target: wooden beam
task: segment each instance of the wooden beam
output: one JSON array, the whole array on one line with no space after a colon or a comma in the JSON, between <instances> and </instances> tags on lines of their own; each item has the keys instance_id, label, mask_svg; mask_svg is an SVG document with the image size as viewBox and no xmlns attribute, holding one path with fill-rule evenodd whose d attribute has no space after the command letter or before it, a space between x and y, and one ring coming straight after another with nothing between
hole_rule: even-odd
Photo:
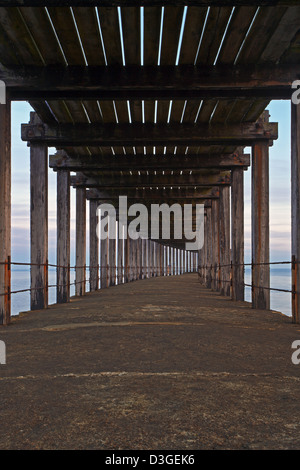
<instances>
[{"instance_id":1,"label":"wooden beam","mask_svg":"<svg viewBox=\"0 0 300 470\"><path fill-rule=\"evenodd\" d=\"M152 6L164 6L166 3L162 0L92 0L22 0L0 0L0 7L20 7L24 6L39 7L59 7L63 6L74 7L82 6L87 7L114 7L119 6L123 7ZM189 0L189 6L205 7L236 6L298 6L298 0ZM186 6L186 0L168 0L168 6Z\"/></svg>"},{"instance_id":2,"label":"wooden beam","mask_svg":"<svg viewBox=\"0 0 300 470\"><path fill-rule=\"evenodd\" d=\"M232 296L233 300L244 300L244 221L244 174L243 169L235 168L232 172L231 201L231 229L232 251Z\"/></svg>"},{"instance_id":3,"label":"wooden beam","mask_svg":"<svg viewBox=\"0 0 300 470\"><path fill-rule=\"evenodd\" d=\"M107 171L150 170L167 169L174 170L178 169L191 170L210 168L215 169L229 169L237 167L246 167L250 166L250 155L237 152L228 154L211 154L165 155L146 155L142 154L134 155L116 155L112 156L104 155L93 155L89 157L83 156L68 156L66 152L60 151L53 155L50 155L50 159L49 166L55 170L62 169L69 169L69 171L100 170Z\"/></svg>"},{"instance_id":4,"label":"wooden beam","mask_svg":"<svg viewBox=\"0 0 300 470\"><path fill-rule=\"evenodd\" d=\"M98 205L96 200L90 200L90 291L94 291L98 290L99 286L98 270L99 260L99 240L97 234L97 226L98 220L97 209Z\"/></svg>"},{"instance_id":5,"label":"wooden beam","mask_svg":"<svg viewBox=\"0 0 300 470\"><path fill-rule=\"evenodd\" d=\"M259 309L270 309L270 276L269 255L269 154L268 156L269 149L268 145L259 143L253 146L252 171L252 230L252 289L252 307Z\"/></svg>"},{"instance_id":6,"label":"wooden beam","mask_svg":"<svg viewBox=\"0 0 300 470\"><path fill-rule=\"evenodd\" d=\"M183 124L179 123L167 124L142 124L138 123L130 124L60 124L56 126L38 126L30 124L21 124L21 136L23 141L42 143L52 147L77 146L87 145L92 146L120 146L175 145L233 145L242 146L251 145L256 141L269 141L278 139L278 123L256 122L224 125L220 124Z\"/></svg>"},{"instance_id":7,"label":"wooden beam","mask_svg":"<svg viewBox=\"0 0 300 470\"><path fill-rule=\"evenodd\" d=\"M112 176L107 175L91 176L91 177L82 173L79 173L75 176L71 176L71 186L76 187L97 188L102 190L117 189L121 191L133 188L139 188L139 189L155 187L194 187L208 187L231 184L231 174L229 170L221 172L217 171L207 171L205 169L203 173L199 173L184 175L156 175L126 175L116 174Z\"/></svg>"},{"instance_id":8,"label":"wooden beam","mask_svg":"<svg viewBox=\"0 0 300 470\"><path fill-rule=\"evenodd\" d=\"M31 199L30 210L30 222L31 270L31 290L30 294L31 302L31 310L36 310L43 309L48 307L48 265L47 267L48 259L48 149L45 145L35 144L30 145L30 195ZM37 124L41 122L36 113L31 113L31 121Z\"/></svg>"},{"instance_id":9,"label":"wooden beam","mask_svg":"<svg viewBox=\"0 0 300 470\"><path fill-rule=\"evenodd\" d=\"M120 195L126 195L129 200L138 200L142 203L150 202L154 202L158 203L158 201L169 202L169 200L177 201L182 200L198 200L214 199L219 197L219 192L217 188L203 188L195 190L183 188L182 189L174 188L173 189L167 188L166 189L154 190L147 189L132 190L128 189L121 192L119 191L112 191L106 192L95 189L91 189L87 191L87 199L93 199L109 201L118 200Z\"/></svg>"},{"instance_id":10,"label":"wooden beam","mask_svg":"<svg viewBox=\"0 0 300 470\"><path fill-rule=\"evenodd\" d=\"M85 188L77 188L76 191L76 274L75 295L81 296L85 294L86 290L86 284L85 279L86 271L85 267L86 263L86 192Z\"/></svg>"},{"instance_id":11,"label":"wooden beam","mask_svg":"<svg viewBox=\"0 0 300 470\"><path fill-rule=\"evenodd\" d=\"M230 262L231 258L230 249L230 188L228 187L220 187L219 210L219 225L220 255L220 276L221 280L220 285L220 289L221 295L230 296Z\"/></svg>"},{"instance_id":12,"label":"wooden beam","mask_svg":"<svg viewBox=\"0 0 300 470\"><path fill-rule=\"evenodd\" d=\"M299 65L235 65L222 64L213 66L195 66L191 65L169 66L66 66L13 66L7 67L0 64L0 79L4 81L11 94L13 100L103 100L168 100L172 99L191 100L197 100L213 98L218 99L247 99L251 98L278 99L290 99L293 91L291 87L292 83L300 74Z\"/></svg>"},{"instance_id":13,"label":"wooden beam","mask_svg":"<svg viewBox=\"0 0 300 470\"><path fill-rule=\"evenodd\" d=\"M65 170L62 170L57 173L57 265L59 266L57 269L57 303L64 303L69 302L70 298L70 177L69 172Z\"/></svg>"},{"instance_id":14,"label":"wooden beam","mask_svg":"<svg viewBox=\"0 0 300 470\"><path fill-rule=\"evenodd\" d=\"M294 323L300 323L300 263L299 265L300 259L300 106L292 103L291 106L291 184L292 223L292 260L293 258L292 273L293 287L294 293L292 299L292 314Z\"/></svg>"},{"instance_id":15,"label":"wooden beam","mask_svg":"<svg viewBox=\"0 0 300 470\"><path fill-rule=\"evenodd\" d=\"M11 314L10 291L9 293L10 281L10 267L9 263L11 254L11 103L8 99L5 104L0 104L0 262L5 264L0 264L0 294L6 293L6 296L0 296L0 324L6 325L10 323Z\"/></svg>"}]
</instances>

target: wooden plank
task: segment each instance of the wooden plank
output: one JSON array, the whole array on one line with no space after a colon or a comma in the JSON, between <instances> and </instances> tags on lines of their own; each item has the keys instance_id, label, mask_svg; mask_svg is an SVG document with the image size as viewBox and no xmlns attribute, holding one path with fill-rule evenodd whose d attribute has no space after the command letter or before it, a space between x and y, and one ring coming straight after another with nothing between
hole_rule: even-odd
<instances>
[{"instance_id":1,"label":"wooden plank","mask_svg":"<svg viewBox=\"0 0 300 470\"><path fill-rule=\"evenodd\" d=\"M202 33L205 19L207 11L207 8L191 7L189 5L186 16L185 27L183 35L181 48L180 55L179 64L194 64L195 61L199 43Z\"/></svg>"},{"instance_id":2,"label":"wooden plank","mask_svg":"<svg viewBox=\"0 0 300 470\"><path fill-rule=\"evenodd\" d=\"M232 16L219 56L218 60L218 64L232 64L235 60L245 38L245 36L250 26L256 12L257 8L256 6L236 7Z\"/></svg>"},{"instance_id":3,"label":"wooden plank","mask_svg":"<svg viewBox=\"0 0 300 470\"><path fill-rule=\"evenodd\" d=\"M161 65L175 65L179 39L182 21L183 11L183 7L174 7L164 6L164 15L163 28L161 48Z\"/></svg>"},{"instance_id":4,"label":"wooden plank","mask_svg":"<svg viewBox=\"0 0 300 470\"><path fill-rule=\"evenodd\" d=\"M262 7L259 11L244 44L237 61L238 64L252 64L256 63L260 60L262 55L268 44L270 39L276 31L287 9L286 7L279 7L275 9L272 7Z\"/></svg>"},{"instance_id":5,"label":"wooden plank","mask_svg":"<svg viewBox=\"0 0 300 470\"><path fill-rule=\"evenodd\" d=\"M45 64L50 65L65 65L65 61L47 14L45 8L36 7L34 8L20 8L20 12L24 20L29 31L32 36L43 59Z\"/></svg>"},{"instance_id":6,"label":"wooden plank","mask_svg":"<svg viewBox=\"0 0 300 470\"><path fill-rule=\"evenodd\" d=\"M36 65L43 65L43 61L34 41L27 28L20 11L18 8L0 8L0 24L3 31L1 40L7 41L4 45L8 52L4 51L3 60L1 56L1 62L8 59L9 50L13 49L19 64ZM15 58L12 54L12 60Z\"/></svg>"},{"instance_id":7,"label":"wooden plank","mask_svg":"<svg viewBox=\"0 0 300 470\"><path fill-rule=\"evenodd\" d=\"M196 64L214 64L229 18L232 10L231 7L226 7L222 8L216 7L211 7L208 16L202 40L201 46L198 53L197 60Z\"/></svg>"},{"instance_id":8,"label":"wooden plank","mask_svg":"<svg viewBox=\"0 0 300 470\"><path fill-rule=\"evenodd\" d=\"M105 61L97 19L96 12L94 8L90 7L77 7L73 9L74 15L79 33L83 48L88 65L105 65Z\"/></svg>"},{"instance_id":9,"label":"wooden plank","mask_svg":"<svg viewBox=\"0 0 300 470\"><path fill-rule=\"evenodd\" d=\"M70 7L64 7L54 8L52 7L48 9L53 24L66 58L68 65L85 65L84 55L83 55L79 39L77 34L76 29L71 12Z\"/></svg>"},{"instance_id":10,"label":"wooden plank","mask_svg":"<svg viewBox=\"0 0 300 470\"><path fill-rule=\"evenodd\" d=\"M123 63L122 58L121 43L119 25L117 8L111 7L98 7L98 10L101 28L105 51L107 61L107 65L122 65Z\"/></svg>"},{"instance_id":11,"label":"wooden plank","mask_svg":"<svg viewBox=\"0 0 300 470\"><path fill-rule=\"evenodd\" d=\"M157 6L153 7L145 7L144 10L144 65L157 65L158 61L158 55L160 35L161 12L162 8Z\"/></svg>"},{"instance_id":12,"label":"wooden plank","mask_svg":"<svg viewBox=\"0 0 300 470\"><path fill-rule=\"evenodd\" d=\"M140 7L128 7L126 8L121 8L121 12L123 32L124 49L125 57L125 65L141 65L141 52L140 29Z\"/></svg>"}]
</instances>

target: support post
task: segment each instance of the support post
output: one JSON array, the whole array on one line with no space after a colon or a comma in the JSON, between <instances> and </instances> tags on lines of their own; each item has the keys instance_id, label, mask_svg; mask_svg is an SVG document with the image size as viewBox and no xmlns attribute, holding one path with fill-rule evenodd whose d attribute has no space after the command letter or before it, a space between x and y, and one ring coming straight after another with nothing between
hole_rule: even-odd
<instances>
[{"instance_id":1,"label":"support post","mask_svg":"<svg viewBox=\"0 0 300 470\"><path fill-rule=\"evenodd\" d=\"M233 168L232 173L231 200L231 229L232 251L232 296L233 300L239 300L244 301L244 221L244 170L241 168Z\"/></svg>"},{"instance_id":2,"label":"support post","mask_svg":"<svg viewBox=\"0 0 300 470\"><path fill-rule=\"evenodd\" d=\"M69 302L70 298L70 178L69 171L63 170L59 170L57 173L57 266L57 303L64 303Z\"/></svg>"},{"instance_id":3,"label":"support post","mask_svg":"<svg viewBox=\"0 0 300 470\"><path fill-rule=\"evenodd\" d=\"M300 260L300 105L292 103L291 106L291 191L292 219L292 261L293 287L294 293L292 299L292 318L294 323L300 323L300 278L299 274L300 270L299 264Z\"/></svg>"},{"instance_id":4,"label":"support post","mask_svg":"<svg viewBox=\"0 0 300 470\"><path fill-rule=\"evenodd\" d=\"M220 278L221 276L220 289L221 295L230 296L230 186L225 186L220 188L219 211L219 228L220 250Z\"/></svg>"},{"instance_id":5,"label":"support post","mask_svg":"<svg viewBox=\"0 0 300 470\"><path fill-rule=\"evenodd\" d=\"M257 143L252 148L252 287L252 307L258 309L270 309L270 292L268 289L270 285L269 247L269 141L262 143Z\"/></svg>"},{"instance_id":6,"label":"support post","mask_svg":"<svg viewBox=\"0 0 300 470\"><path fill-rule=\"evenodd\" d=\"M31 310L43 309L48 307L48 290L47 286L48 270L48 147L42 144L30 144L30 195L31 199L30 210L30 235L31 257L31 291L30 295L31 303ZM35 124L42 123L36 113L32 112L30 115L30 122Z\"/></svg>"},{"instance_id":7,"label":"support post","mask_svg":"<svg viewBox=\"0 0 300 470\"><path fill-rule=\"evenodd\" d=\"M85 267L86 263L86 188L77 188L76 191L76 274L75 295L80 296L84 295L86 290L86 285L85 281L86 271Z\"/></svg>"},{"instance_id":8,"label":"support post","mask_svg":"<svg viewBox=\"0 0 300 470\"><path fill-rule=\"evenodd\" d=\"M98 290L99 284L98 265L99 267L99 241L97 233L97 229L98 217L97 210L98 204L97 200L90 200L90 256L89 260L90 270L90 291L94 291Z\"/></svg>"},{"instance_id":9,"label":"support post","mask_svg":"<svg viewBox=\"0 0 300 470\"><path fill-rule=\"evenodd\" d=\"M10 323L11 314L10 295L10 287L9 283L10 277L11 236L11 105L10 100L6 96L6 104L0 104L0 254L0 262L5 264L0 264L0 294L6 294L0 297L0 324L6 325Z\"/></svg>"},{"instance_id":10,"label":"support post","mask_svg":"<svg viewBox=\"0 0 300 470\"><path fill-rule=\"evenodd\" d=\"M220 262L220 250L219 227L219 200L212 200L212 267L213 265L212 274L212 286L213 290L217 291L219 290L220 272L219 268Z\"/></svg>"}]
</instances>

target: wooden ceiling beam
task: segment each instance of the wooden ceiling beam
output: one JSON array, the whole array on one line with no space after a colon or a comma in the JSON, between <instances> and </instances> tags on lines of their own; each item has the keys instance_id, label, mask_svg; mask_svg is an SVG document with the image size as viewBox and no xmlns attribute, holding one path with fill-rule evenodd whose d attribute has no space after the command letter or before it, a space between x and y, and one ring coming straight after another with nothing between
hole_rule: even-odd
<instances>
[{"instance_id":1,"label":"wooden ceiling beam","mask_svg":"<svg viewBox=\"0 0 300 470\"><path fill-rule=\"evenodd\" d=\"M90 100L166 100L175 99L196 100L213 98L220 99L246 99L253 98L276 99L290 99L293 91L291 85L300 75L300 65L275 65L255 64L253 65L232 65L196 66L185 65L179 66L106 66L47 66L43 67L27 66L16 66L6 67L0 64L0 80L3 80L13 100L73 100L77 99Z\"/></svg>"},{"instance_id":2,"label":"wooden ceiling beam","mask_svg":"<svg viewBox=\"0 0 300 470\"><path fill-rule=\"evenodd\" d=\"M142 154L134 155L116 155L112 156L102 155L93 155L89 157L81 156L74 157L66 155L66 152L61 151L49 156L49 166L55 170L66 169L73 171L95 170L106 171L119 171L140 170L144 171L149 170L164 170L168 169L173 170L195 170L208 168L217 169L228 169L236 167L250 167L250 155L237 152L229 154L214 154L162 155L146 155Z\"/></svg>"},{"instance_id":3,"label":"wooden ceiling beam","mask_svg":"<svg viewBox=\"0 0 300 470\"><path fill-rule=\"evenodd\" d=\"M136 188L143 189L141 188L162 187L204 187L231 185L231 172L227 170L225 171L211 171L203 173L194 174L160 175L123 175L119 174L111 175L92 175L79 173L75 176L71 176L71 185L78 188L80 187L106 189L119 189L120 192L125 189Z\"/></svg>"},{"instance_id":4,"label":"wooden ceiling beam","mask_svg":"<svg viewBox=\"0 0 300 470\"><path fill-rule=\"evenodd\" d=\"M191 146L204 145L226 145L247 146L259 141L272 141L278 139L278 123L256 122L224 125L220 124L186 124L182 123L162 124L142 124L138 123L130 124L85 124L81 123L71 124L60 124L55 126L28 124L21 124L21 140L33 143L42 143L50 147L87 146L133 146L172 145L176 146L185 145Z\"/></svg>"}]
</instances>

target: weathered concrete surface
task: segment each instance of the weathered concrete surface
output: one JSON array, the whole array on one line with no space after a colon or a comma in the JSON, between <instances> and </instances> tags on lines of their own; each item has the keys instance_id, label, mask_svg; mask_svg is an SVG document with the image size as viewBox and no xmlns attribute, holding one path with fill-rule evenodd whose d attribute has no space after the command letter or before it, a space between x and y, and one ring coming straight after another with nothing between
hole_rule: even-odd
<instances>
[{"instance_id":1,"label":"weathered concrete surface","mask_svg":"<svg viewBox=\"0 0 300 470\"><path fill-rule=\"evenodd\" d=\"M274 312L254 310L245 302L234 302L200 286L195 274L187 274L182 276L155 278L110 288L72 300L70 304L54 306L47 310L25 314L11 325L0 329L0 339L5 341L7 346L7 365L0 365L0 385L1 389L0 412L1 427L0 444L1 449L246 449L300 448L299 398L300 382L300 366L291 364L292 341L300 338L300 326L291 324L291 319Z\"/></svg>"}]
</instances>

